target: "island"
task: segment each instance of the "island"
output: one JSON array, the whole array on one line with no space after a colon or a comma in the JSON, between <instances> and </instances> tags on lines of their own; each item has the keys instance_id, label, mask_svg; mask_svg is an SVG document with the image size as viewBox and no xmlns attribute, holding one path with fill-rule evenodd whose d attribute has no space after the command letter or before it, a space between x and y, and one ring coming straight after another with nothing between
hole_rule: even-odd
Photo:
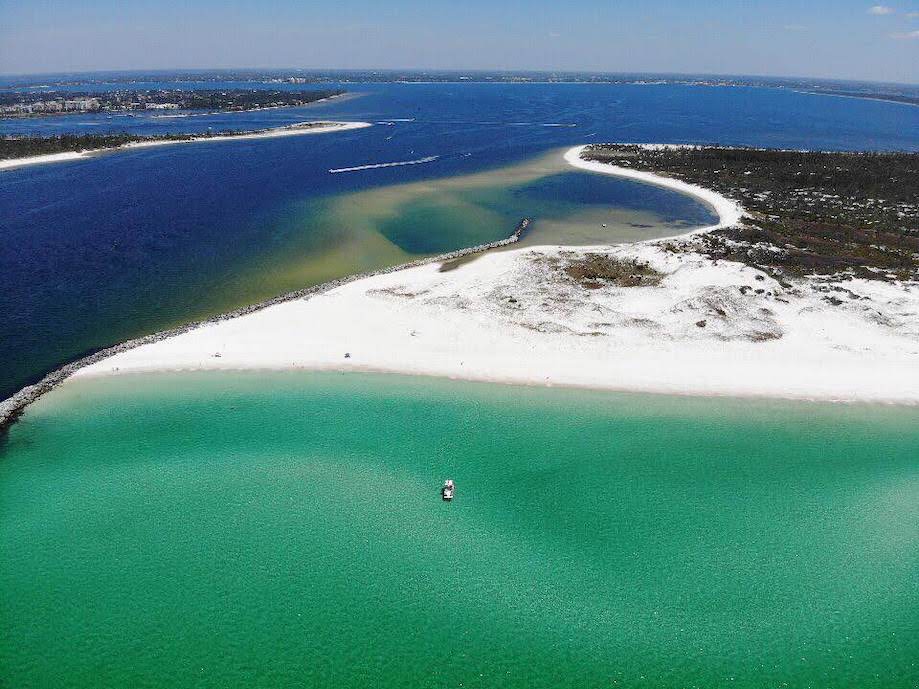
<instances>
[{"instance_id":1,"label":"island","mask_svg":"<svg viewBox=\"0 0 919 689\"><path fill-rule=\"evenodd\" d=\"M109 91L72 91L50 90L0 92L0 117L28 117L95 112L120 113L135 111L183 111L236 112L285 107L297 107L324 101L345 94L341 89L329 89L305 91L225 89L167 89L147 90L117 89Z\"/></svg>"},{"instance_id":2,"label":"island","mask_svg":"<svg viewBox=\"0 0 919 689\"><path fill-rule=\"evenodd\" d=\"M124 132L113 134L88 134L84 135L66 134L45 137L25 136L14 136L0 137L0 170L16 168L26 165L72 160L107 151L132 148L187 143L226 141L244 139L268 138L351 130L372 126L365 122L311 121L275 128L252 130L228 130L213 132L148 135L135 135Z\"/></svg>"}]
</instances>

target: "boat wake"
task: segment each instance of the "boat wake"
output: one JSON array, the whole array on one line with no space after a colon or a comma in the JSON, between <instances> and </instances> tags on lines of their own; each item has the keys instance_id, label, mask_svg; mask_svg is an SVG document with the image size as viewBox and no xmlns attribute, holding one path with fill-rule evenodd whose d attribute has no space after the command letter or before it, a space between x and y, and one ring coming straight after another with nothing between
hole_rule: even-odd
<instances>
[{"instance_id":1,"label":"boat wake","mask_svg":"<svg viewBox=\"0 0 919 689\"><path fill-rule=\"evenodd\" d=\"M361 171L365 170L392 167L421 164L429 163L436 160L440 157L436 155L413 160L389 162L348 167L329 169L329 173L335 174L340 173Z\"/></svg>"}]
</instances>

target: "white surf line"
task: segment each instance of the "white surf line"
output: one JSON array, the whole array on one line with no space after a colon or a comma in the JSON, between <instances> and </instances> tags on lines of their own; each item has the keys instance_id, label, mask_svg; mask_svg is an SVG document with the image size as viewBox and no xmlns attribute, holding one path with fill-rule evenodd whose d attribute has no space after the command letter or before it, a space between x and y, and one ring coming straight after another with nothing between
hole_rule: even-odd
<instances>
[{"instance_id":1,"label":"white surf line","mask_svg":"<svg viewBox=\"0 0 919 689\"><path fill-rule=\"evenodd\" d=\"M186 139L171 139L131 142L115 147L66 152L0 160L0 171L9 170L32 165L76 160L102 153L170 145L262 139L346 131L373 126L367 122L351 122L323 121L322 125L306 127L301 123L246 134L206 136L192 134Z\"/></svg>"},{"instance_id":2,"label":"white surf line","mask_svg":"<svg viewBox=\"0 0 919 689\"><path fill-rule=\"evenodd\" d=\"M333 174L383 168L429 163L437 160L440 156L436 155L414 160L390 162L364 165L340 168L329 169L329 173Z\"/></svg>"},{"instance_id":3,"label":"white surf line","mask_svg":"<svg viewBox=\"0 0 919 689\"><path fill-rule=\"evenodd\" d=\"M704 233L733 226L740 222L746 213L740 204L712 190L676 179L661 176L657 174L580 158L587 145L582 145L569 149L564 156L566 162L579 169L622 177L674 190L701 200L713 208L720 218L716 225L696 229L686 235ZM660 146L651 144L648 148L660 148ZM643 146L641 144L623 144Z\"/></svg>"}]
</instances>

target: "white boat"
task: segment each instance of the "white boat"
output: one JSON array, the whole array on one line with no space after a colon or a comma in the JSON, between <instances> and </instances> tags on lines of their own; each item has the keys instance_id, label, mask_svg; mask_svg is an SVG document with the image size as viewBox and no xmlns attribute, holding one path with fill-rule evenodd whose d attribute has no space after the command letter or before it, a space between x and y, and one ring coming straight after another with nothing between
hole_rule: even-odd
<instances>
[{"instance_id":1,"label":"white boat","mask_svg":"<svg viewBox=\"0 0 919 689\"><path fill-rule=\"evenodd\" d=\"M445 481L441 491L443 501L450 501L454 498L455 488L454 482L451 478Z\"/></svg>"}]
</instances>

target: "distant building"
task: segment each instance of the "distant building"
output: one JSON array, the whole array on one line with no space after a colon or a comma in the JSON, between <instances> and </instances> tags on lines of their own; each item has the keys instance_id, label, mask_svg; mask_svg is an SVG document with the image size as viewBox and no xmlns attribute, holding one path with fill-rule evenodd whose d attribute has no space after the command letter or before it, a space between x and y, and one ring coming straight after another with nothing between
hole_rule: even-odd
<instances>
[{"instance_id":1,"label":"distant building","mask_svg":"<svg viewBox=\"0 0 919 689\"><path fill-rule=\"evenodd\" d=\"M64 106L62 101L39 101L33 104L33 112L60 112L63 110Z\"/></svg>"},{"instance_id":2,"label":"distant building","mask_svg":"<svg viewBox=\"0 0 919 689\"><path fill-rule=\"evenodd\" d=\"M68 111L78 111L80 112L94 110L99 108L99 100L96 98L81 98L79 99L72 99L63 101L63 110Z\"/></svg>"}]
</instances>

